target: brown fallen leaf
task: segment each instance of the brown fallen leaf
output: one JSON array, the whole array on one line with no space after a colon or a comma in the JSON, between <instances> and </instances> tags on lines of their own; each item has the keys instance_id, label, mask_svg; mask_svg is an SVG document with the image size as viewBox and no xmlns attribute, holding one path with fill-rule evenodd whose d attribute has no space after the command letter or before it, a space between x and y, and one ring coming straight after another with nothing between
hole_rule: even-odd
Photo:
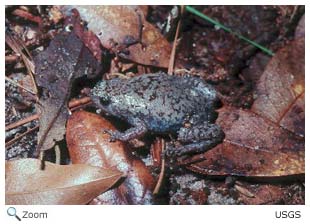
<instances>
[{"instance_id":1,"label":"brown fallen leaf","mask_svg":"<svg viewBox=\"0 0 310 224\"><path fill-rule=\"evenodd\" d=\"M147 11L145 7L125 5L121 6L103 6L72 5L74 6L62 6L61 9L68 14L72 8L76 8L79 12L83 20L87 21L89 29L95 33L101 41L101 43L104 47L113 51L122 57L140 64L149 65L160 67L168 67L168 64L171 50L171 46L159 31L148 22L145 19ZM132 42L139 41L141 31L142 29L142 36L141 43L131 44ZM125 51L118 51L119 47L122 47L128 45Z\"/></svg>"},{"instance_id":2,"label":"brown fallen leaf","mask_svg":"<svg viewBox=\"0 0 310 224\"><path fill-rule=\"evenodd\" d=\"M260 177L280 177L295 176L304 178L305 168L304 123L305 125L304 110L304 39L291 42L291 43L276 53L267 66L257 85L257 98L250 111L241 110L235 108L225 107L220 110L217 122L223 129L225 133L225 138L224 142L204 154L205 160L201 162L189 166L190 170L209 175L230 175Z\"/></svg>"},{"instance_id":3,"label":"brown fallen leaf","mask_svg":"<svg viewBox=\"0 0 310 224\"><path fill-rule=\"evenodd\" d=\"M294 134L282 128L276 124L250 111L227 107L223 107L219 112L219 116L217 122L223 129L225 136L224 142L204 154L205 160L201 162L190 165L189 169L202 174L211 175L232 175L258 177L278 177L296 175L302 177L305 172L304 138Z\"/></svg>"},{"instance_id":4,"label":"brown fallen leaf","mask_svg":"<svg viewBox=\"0 0 310 224\"><path fill-rule=\"evenodd\" d=\"M112 167L117 169L126 174L126 180L116 189L111 190L101 195L91 202L91 204L152 204L152 192L154 188L154 180L144 163L130 154L131 150L127 148L125 144L120 141L112 142L109 141L110 137L108 134L104 134L102 130L104 129L115 130L115 128L110 122L95 114L83 111L72 113L67 123L67 127L66 138L72 163L80 163L107 168Z\"/></svg>"},{"instance_id":5,"label":"brown fallen leaf","mask_svg":"<svg viewBox=\"0 0 310 224\"><path fill-rule=\"evenodd\" d=\"M305 88L305 52L304 39L302 38L292 42L276 53L269 63L260 79L256 88L257 99L255 101L251 109L252 111L261 115L262 116L267 118L285 128L301 136L304 136L305 122L305 94L304 96Z\"/></svg>"},{"instance_id":6,"label":"brown fallen leaf","mask_svg":"<svg viewBox=\"0 0 310 224\"><path fill-rule=\"evenodd\" d=\"M304 204L303 200L304 196L298 193L298 188L301 187L296 184L288 185L282 184L275 185L269 184L251 184L246 182L242 182L242 187L244 191L249 191L251 195L243 194L245 193L238 190L239 194L239 199L241 203L246 204L254 205L277 204L285 204L283 203L292 204ZM236 190L236 184L235 187Z\"/></svg>"},{"instance_id":7,"label":"brown fallen leaf","mask_svg":"<svg viewBox=\"0 0 310 224\"><path fill-rule=\"evenodd\" d=\"M85 204L100 194L106 191L114 185L123 175L122 173L116 170L99 168L82 164L72 165L58 165L48 162L46 162L44 171L40 169L41 165L41 161L36 159L21 159L18 160L6 162L5 195L6 204L17 204L32 205L36 204L40 205L45 204Z\"/></svg>"},{"instance_id":8,"label":"brown fallen leaf","mask_svg":"<svg viewBox=\"0 0 310 224\"><path fill-rule=\"evenodd\" d=\"M15 16L20 17L26 20L30 20L29 21L37 23L40 27L41 26L43 25L43 21L41 17L40 16L36 16L25 10L21 9L16 9L11 13Z\"/></svg>"},{"instance_id":9,"label":"brown fallen leaf","mask_svg":"<svg viewBox=\"0 0 310 224\"><path fill-rule=\"evenodd\" d=\"M79 18L75 14L72 17L68 18L65 23L73 26L73 31L68 31L64 30L53 39L47 49L34 58L35 64L36 82L42 89L42 93L40 97L40 101L41 105L37 107L41 115L40 116L40 127L38 135L38 146L37 155L40 150L47 150L53 147L56 141L62 140L65 133L65 125L68 114L67 105L70 96L72 83L76 79L86 75L91 77L99 71L100 65L93 54L85 44L79 37L83 31Z\"/></svg>"},{"instance_id":10,"label":"brown fallen leaf","mask_svg":"<svg viewBox=\"0 0 310 224\"><path fill-rule=\"evenodd\" d=\"M98 38L92 31L86 30L84 26L82 26L83 22L80 17L80 16L79 12L75 9L74 8L71 12L72 16L66 17L65 24L65 29L72 29L73 32L82 40L84 44L90 51L95 58L99 61L101 61L102 57L102 52L100 40ZM89 73L88 76L92 76Z\"/></svg>"}]
</instances>

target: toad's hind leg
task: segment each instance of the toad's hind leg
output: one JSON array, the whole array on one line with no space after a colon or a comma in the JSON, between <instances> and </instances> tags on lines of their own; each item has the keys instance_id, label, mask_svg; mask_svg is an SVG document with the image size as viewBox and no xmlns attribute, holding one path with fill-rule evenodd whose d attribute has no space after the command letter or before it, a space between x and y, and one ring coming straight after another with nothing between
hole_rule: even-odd
<instances>
[{"instance_id":1,"label":"toad's hind leg","mask_svg":"<svg viewBox=\"0 0 310 224\"><path fill-rule=\"evenodd\" d=\"M166 150L166 155L169 157L176 157L188 154L198 153L202 153L214 147L218 144L222 142L225 136L221 128L216 124L212 124L205 122L202 124L196 125L189 128L181 128L178 134L178 140L184 145L177 147L168 146Z\"/></svg>"}]
</instances>

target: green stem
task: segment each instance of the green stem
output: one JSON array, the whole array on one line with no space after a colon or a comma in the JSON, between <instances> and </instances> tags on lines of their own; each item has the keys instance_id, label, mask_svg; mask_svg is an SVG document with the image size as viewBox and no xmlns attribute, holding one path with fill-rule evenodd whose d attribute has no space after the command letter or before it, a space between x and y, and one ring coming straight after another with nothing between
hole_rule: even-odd
<instances>
[{"instance_id":1,"label":"green stem","mask_svg":"<svg viewBox=\"0 0 310 224\"><path fill-rule=\"evenodd\" d=\"M185 6L185 9L191 13L202 18L207 21L228 32L232 34L254 46L258 48L271 56L275 55L274 54L270 49L266 48L259 44L243 36L242 35L232 31L231 29L227 27L213 19L207 16L190 6Z\"/></svg>"}]
</instances>

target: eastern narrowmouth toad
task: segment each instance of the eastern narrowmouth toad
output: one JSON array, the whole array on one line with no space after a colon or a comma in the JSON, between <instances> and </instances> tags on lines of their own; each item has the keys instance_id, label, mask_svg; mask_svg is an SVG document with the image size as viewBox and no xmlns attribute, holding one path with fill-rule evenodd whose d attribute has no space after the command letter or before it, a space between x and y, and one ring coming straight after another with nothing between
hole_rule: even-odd
<instances>
[{"instance_id":1,"label":"eastern narrowmouth toad","mask_svg":"<svg viewBox=\"0 0 310 224\"><path fill-rule=\"evenodd\" d=\"M98 82L91 92L91 97L95 104L105 112L128 122L132 127L124 132L114 131L107 131L111 136L111 140L117 139L122 141L126 141L143 135L148 131L155 133L177 133L178 139L183 145L180 147L173 147L170 145L166 151L168 155L180 156L189 153L200 153L212 148L221 142L224 138L224 134L220 127L214 123L217 117L215 110L216 104L218 100L215 89L198 77L188 76L181 77L160 72L153 74L146 74L129 79L119 79L105 80Z\"/></svg>"}]
</instances>

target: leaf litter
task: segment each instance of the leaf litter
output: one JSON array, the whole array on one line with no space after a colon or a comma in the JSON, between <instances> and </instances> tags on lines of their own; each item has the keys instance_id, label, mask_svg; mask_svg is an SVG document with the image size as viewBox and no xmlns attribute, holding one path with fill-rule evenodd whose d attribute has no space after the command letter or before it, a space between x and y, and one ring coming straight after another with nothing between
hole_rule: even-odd
<instances>
[{"instance_id":1,"label":"leaf litter","mask_svg":"<svg viewBox=\"0 0 310 224\"><path fill-rule=\"evenodd\" d=\"M223 129L226 136L224 142L204 154L205 161L188 166L190 170L208 175L232 175L252 177L276 177L295 176L302 179L304 177L305 169L304 121L305 117L304 108L304 39L300 39L292 42L282 49L272 58L258 82L257 89L257 98L250 110L244 110L225 106L219 110L219 115L217 122Z\"/></svg>"},{"instance_id":2,"label":"leaf litter","mask_svg":"<svg viewBox=\"0 0 310 224\"><path fill-rule=\"evenodd\" d=\"M17 205L31 205L35 204L39 205L48 204L52 205L59 204L86 204L101 193L106 191L112 187L119 179L123 177L122 173L116 170L110 169L104 169L83 164L69 165L58 165L48 162L46 162L44 171L40 169L41 161L36 159L31 159L22 159L6 162L5 195L6 204Z\"/></svg>"},{"instance_id":3,"label":"leaf litter","mask_svg":"<svg viewBox=\"0 0 310 224\"><path fill-rule=\"evenodd\" d=\"M41 151L47 150L53 147L56 141L62 140L65 133L65 126L68 115L68 110L67 105L70 98L72 85L75 80L83 76L87 76L91 77L95 74L99 72L100 64L95 55L102 55L98 52L94 55L79 36L83 34L80 20L77 13L67 19L65 27L74 29L72 31L64 30L55 37L45 51L37 55L34 59L36 69L35 70L36 75L35 77L37 84L41 89L40 103L37 107L40 114L40 127L38 135L38 148L37 154ZM90 35L86 32L88 37Z\"/></svg>"},{"instance_id":4,"label":"leaf litter","mask_svg":"<svg viewBox=\"0 0 310 224\"><path fill-rule=\"evenodd\" d=\"M116 128L107 120L95 114L83 111L79 111L72 114L68 121L66 134L66 138L71 159L73 164L79 164L79 163L102 167L106 169L113 167L121 172L124 172L127 176L123 183L117 188L102 194L96 198L90 203L95 204L149 204L153 203L153 198L152 194L154 187L154 180L148 169L141 160L130 154L131 149L120 141L112 142L109 141L110 137L108 134L103 134L101 130L105 129L116 130Z\"/></svg>"},{"instance_id":5,"label":"leaf litter","mask_svg":"<svg viewBox=\"0 0 310 224\"><path fill-rule=\"evenodd\" d=\"M256 113L271 120L282 127L287 129L300 136L304 136L305 115L304 111L305 105L305 51L304 38L301 38L294 41L278 52L275 57L273 57L264 72L256 87L256 99L251 109Z\"/></svg>"},{"instance_id":6,"label":"leaf litter","mask_svg":"<svg viewBox=\"0 0 310 224\"><path fill-rule=\"evenodd\" d=\"M146 15L146 7L140 6L99 6L73 5L71 6L62 6L63 11L68 14L72 8L76 8L80 12L81 16L88 24L88 28L95 33L100 40L102 45L106 48L111 50L119 56L141 64L167 68L171 51L171 47L169 43L159 31L145 19Z\"/></svg>"},{"instance_id":7,"label":"leaf litter","mask_svg":"<svg viewBox=\"0 0 310 224\"><path fill-rule=\"evenodd\" d=\"M303 69L304 63L304 58L299 62L290 62L283 68L279 68L280 64L285 64L287 60L302 56L298 50L304 48L301 43L291 57L282 49L283 56L278 52L263 74L255 84L255 101L251 110L243 110L225 105L220 111L218 122L225 130L226 138L223 144L205 153L205 161L188 166L188 168L196 172L208 175L232 175L248 177L273 179L279 177L285 180L291 177L303 180L304 170L304 73ZM121 35L119 41L111 40L104 42L100 38L102 46L107 48L107 43L111 45L107 49L121 57L143 64L133 48L140 50L146 49L139 32L141 28L140 19L143 25L141 30L147 30L144 23L147 7L140 8L132 6L129 13L121 14L116 11L117 15L127 20L126 15L133 14L127 18L134 25L129 34ZM74 9L67 18L70 22L70 26L64 26L69 30L73 29L76 36L70 37L72 40L79 39L86 47L91 53L93 58L101 61L100 41L93 36L91 31L85 31L80 24L84 24L78 19L78 12ZM238 188L240 192L248 192L243 199L245 203L267 203L264 195L274 192L275 197L270 199L272 203L278 203L282 196L283 190L272 185L261 186L260 192L246 185ZM279 101L270 102L277 108L279 103L285 102L286 106L274 111L263 102L271 96L277 95L279 80L283 88L289 89L289 94L280 91ZM107 162L100 165L107 155L101 155L96 159L86 153L84 158L80 150L81 155L77 155L76 161L84 161L89 164L98 162L99 166L114 167L118 162L112 162L113 166ZM41 86L42 100L46 99L52 95L45 79L45 84ZM137 196L128 188L121 193L116 193L117 198L112 200L118 200L125 195L133 194L132 199ZM61 112L69 99L60 98L59 102L51 102L62 109L53 113ZM64 86L69 90L63 92L66 98L70 98L70 88L74 79L68 80ZM165 67L159 62L151 62L149 55L144 55L147 60L143 63L154 66ZM112 201L105 201L107 197L98 198L90 203L95 204L108 204ZM125 158L131 153L125 153L127 146L115 151ZM258 200L246 200L252 191ZM88 23L89 29L92 23L96 27L96 20L85 19ZM272 69L281 71L272 78ZM133 160L127 158L127 163L135 167ZM105 34L98 29L95 33L99 36ZM144 170L149 173L148 168L143 167L135 170ZM293 44L287 52L295 50ZM295 74L299 66L301 70L300 74ZM61 134L54 134L63 138L63 129ZM130 202L126 197L124 204ZM60 80L65 77L55 77ZM73 21L79 20L79 24ZM146 185L146 189L152 189ZM74 153L71 154L74 159Z\"/></svg>"}]
</instances>

